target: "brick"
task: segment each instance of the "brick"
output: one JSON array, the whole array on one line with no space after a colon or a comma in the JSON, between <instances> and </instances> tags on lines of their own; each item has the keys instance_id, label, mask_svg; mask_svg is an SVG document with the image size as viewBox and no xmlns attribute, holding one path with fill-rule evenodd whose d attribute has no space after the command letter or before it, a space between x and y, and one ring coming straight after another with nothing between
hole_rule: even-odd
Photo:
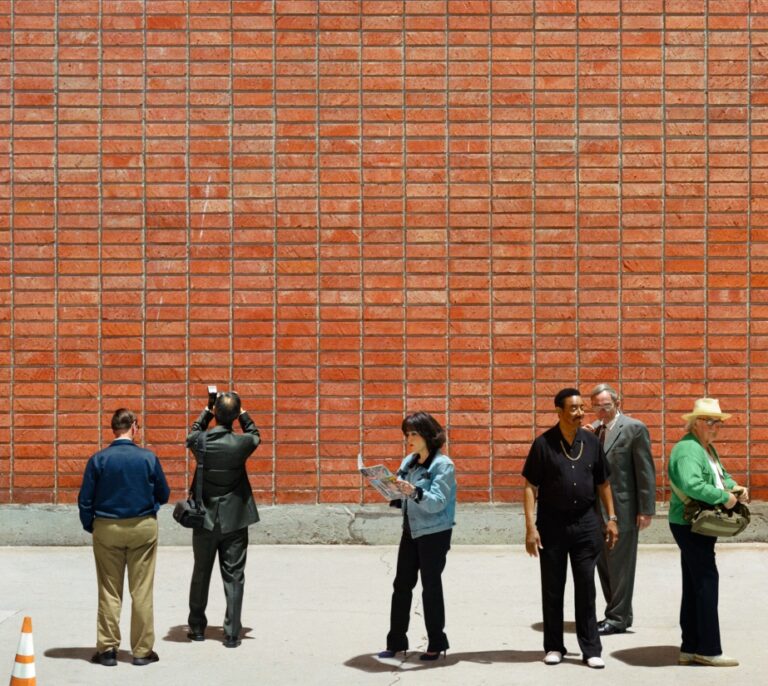
<instances>
[{"instance_id":1,"label":"brick","mask_svg":"<svg viewBox=\"0 0 768 686\"><path fill-rule=\"evenodd\" d=\"M680 429L665 418L704 391L734 396L752 379L751 436L762 436L762 354L768 347L765 4L613 1L15 3L13 57L0 45L0 374L14 391L16 441L0 443L1 454L39 462L16 480L0 480L2 502L73 502L83 459L108 433L97 400L128 402L149 411L144 426L180 493L189 481L189 461L174 459L188 422L185 396L212 379L225 386L231 376L251 401L266 439L252 467L257 495L268 502L376 502L335 453L355 451L358 438L336 439L334 428L360 435L366 453L395 463L402 450L397 427L412 399L447 420L453 449L465 462L461 500L505 502L520 499L520 470L531 437L549 422L551 392L564 382L607 380L638 388L637 404L650 413L664 393L668 407L653 415L653 429L669 442ZM57 491L20 478L58 458ZM57 445L41 445L38 433L55 407L60 416ZM747 456L746 436L736 431L723 440ZM537 414L518 411L536 387ZM294 479L321 470L321 482Z\"/></svg>"}]
</instances>

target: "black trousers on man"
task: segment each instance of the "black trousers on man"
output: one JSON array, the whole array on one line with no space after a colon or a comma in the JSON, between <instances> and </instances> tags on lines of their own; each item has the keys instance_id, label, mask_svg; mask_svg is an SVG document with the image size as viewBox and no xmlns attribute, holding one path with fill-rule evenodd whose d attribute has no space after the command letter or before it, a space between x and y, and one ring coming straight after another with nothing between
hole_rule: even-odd
<instances>
[{"instance_id":1,"label":"black trousers on man","mask_svg":"<svg viewBox=\"0 0 768 686\"><path fill-rule=\"evenodd\" d=\"M597 627L596 610L595 567L603 546L602 522L594 507L583 512L572 514L567 512L557 513L549 511L545 517L539 517L537 524L543 549L539 550L544 628L544 652L558 651L566 655L563 636L563 608L568 559L570 558L573 576L577 640L584 658L601 656L602 648Z\"/></svg>"},{"instance_id":2,"label":"black trousers on man","mask_svg":"<svg viewBox=\"0 0 768 686\"><path fill-rule=\"evenodd\" d=\"M682 632L681 652L712 656L722 654L718 614L719 576L715 560L715 549L716 537L706 536L692 532L690 525L682 525L670 523L670 529L681 552L682 584L682 595L680 613L680 624Z\"/></svg>"},{"instance_id":3,"label":"black trousers on man","mask_svg":"<svg viewBox=\"0 0 768 686\"><path fill-rule=\"evenodd\" d=\"M218 523L212 531L197 528L193 532L193 540L194 566L190 588L189 601L190 610L188 621L191 630L203 632L207 625L206 609L213 566L217 553L226 599L226 611L223 628L225 636L238 637L242 628L241 621L241 613L244 594L244 571L246 563L248 540L248 527L223 534Z\"/></svg>"},{"instance_id":4,"label":"black trousers on man","mask_svg":"<svg viewBox=\"0 0 768 686\"><path fill-rule=\"evenodd\" d=\"M409 646L407 636L412 598L412 592L417 582L419 571L421 574L423 610L428 639L427 652L438 652L449 649L448 639L444 632L445 622L445 613L441 575L444 569L450 545L452 530L448 530L413 538L408 530L404 530L399 546L396 575L393 586L390 621L390 630L387 636L387 649L394 651L406 650Z\"/></svg>"}]
</instances>

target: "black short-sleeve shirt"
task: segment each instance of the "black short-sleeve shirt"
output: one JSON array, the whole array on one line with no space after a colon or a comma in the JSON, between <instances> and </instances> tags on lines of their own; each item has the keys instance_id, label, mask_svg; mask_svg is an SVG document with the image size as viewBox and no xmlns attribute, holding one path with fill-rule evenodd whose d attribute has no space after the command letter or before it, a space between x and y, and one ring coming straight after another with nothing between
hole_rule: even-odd
<instances>
[{"instance_id":1,"label":"black short-sleeve shirt","mask_svg":"<svg viewBox=\"0 0 768 686\"><path fill-rule=\"evenodd\" d=\"M561 432L558 424L536 438L532 444L522 472L523 476L538 489L539 515L542 509L571 513L576 513L584 511L596 503L596 486L605 482L609 476L609 468L602 446L595 435L583 429L578 430L572 445L568 444Z\"/></svg>"}]
</instances>

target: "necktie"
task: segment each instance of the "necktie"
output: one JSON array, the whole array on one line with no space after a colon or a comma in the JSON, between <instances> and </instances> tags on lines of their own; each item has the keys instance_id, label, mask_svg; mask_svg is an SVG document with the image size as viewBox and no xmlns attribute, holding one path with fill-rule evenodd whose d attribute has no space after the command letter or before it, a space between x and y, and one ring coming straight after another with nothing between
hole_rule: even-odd
<instances>
[{"instance_id":1,"label":"necktie","mask_svg":"<svg viewBox=\"0 0 768 686\"><path fill-rule=\"evenodd\" d=\"M606 429L606 425L601 423L596 430L596 435L601 445L604 445L605 439Z\"/></svg>"}]
</instances>

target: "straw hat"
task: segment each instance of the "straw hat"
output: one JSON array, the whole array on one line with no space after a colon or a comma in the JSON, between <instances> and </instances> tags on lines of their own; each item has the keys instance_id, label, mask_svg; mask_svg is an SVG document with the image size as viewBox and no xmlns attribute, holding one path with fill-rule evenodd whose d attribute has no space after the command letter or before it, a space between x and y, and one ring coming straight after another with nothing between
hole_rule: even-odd
<instances>
[{"instance_id":1,"label":"straw hat","mask_svg":"<svg viewBox=\"0 0 768 686\"><path fill-rule=\"evenodd\" d=\"M696 400L694 404L694 408L692 412L683 416L683 419L687 421L694 418L703 417L707 417L716 418L722 420L728 420L732 415L721 411L718 399L704 397Z\"/></svg>"}]
</instances>

